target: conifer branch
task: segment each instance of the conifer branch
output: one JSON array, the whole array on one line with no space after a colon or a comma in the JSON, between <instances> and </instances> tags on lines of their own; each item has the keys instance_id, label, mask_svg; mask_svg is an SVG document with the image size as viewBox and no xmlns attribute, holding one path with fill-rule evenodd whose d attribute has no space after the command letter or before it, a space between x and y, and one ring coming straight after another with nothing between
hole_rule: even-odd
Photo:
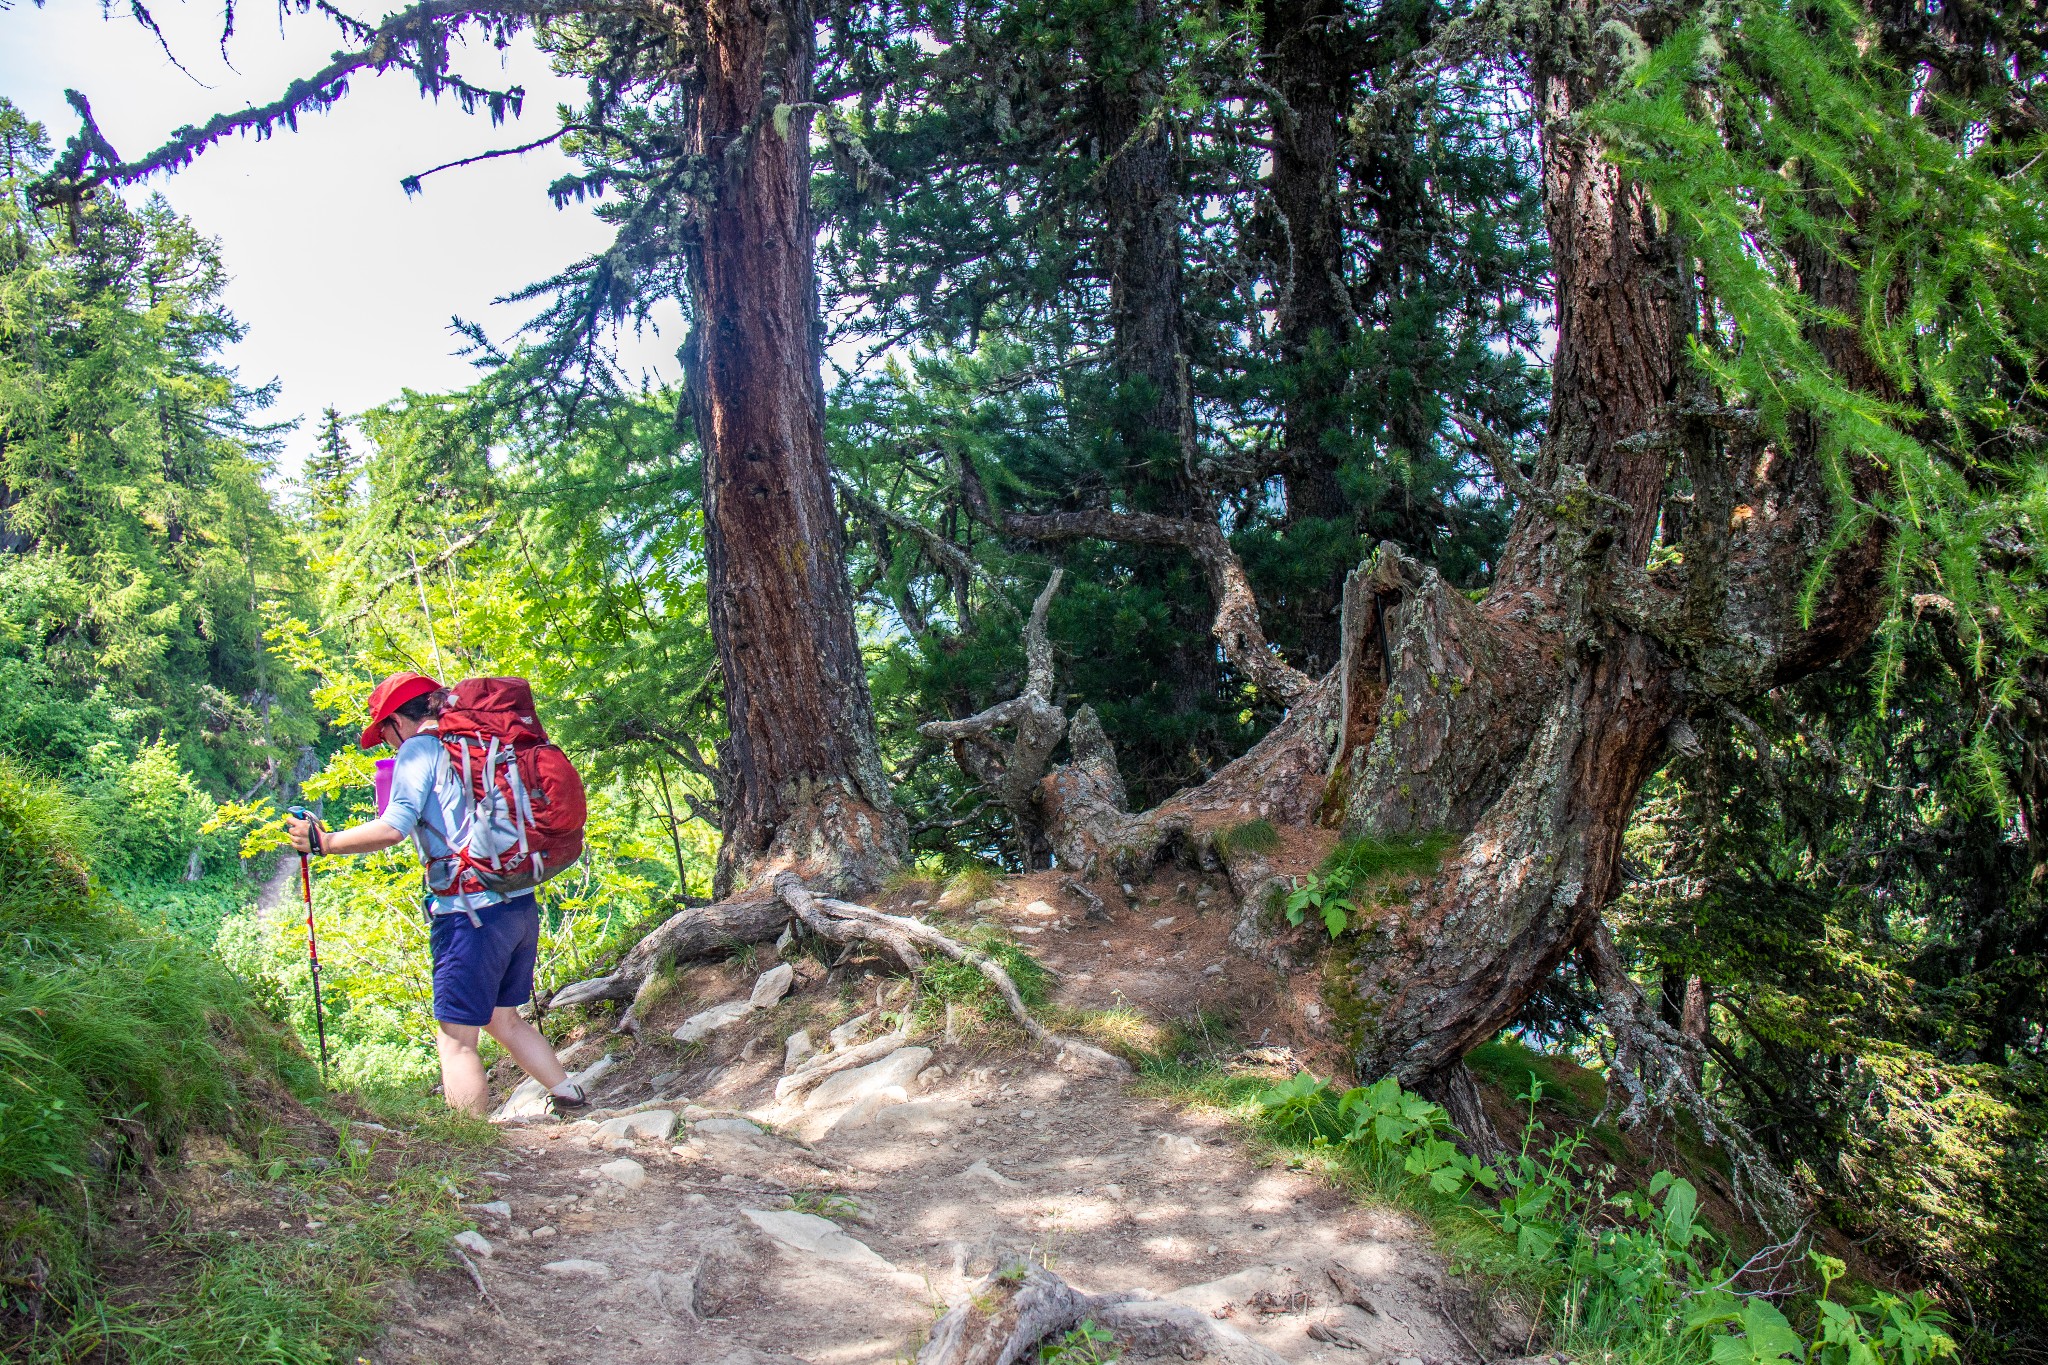
<instances>
[{"instance_id":1,"label":"conifer branch","mask_svg":"<svg viewBox=\"0 0 2048 1365\"><path fill-rule=\"evenodd\" d=\"M323 626L319 633L351 624L367 615L387 591L411 580L418 574L430 572L442 566L476 543L491 530L497 518L494 512L473 530L450 542L445 549L426 562L391 575L371 589L362 605L348 615Z\"/></svg>"},{"instance_id":2,"label":"conifer branch","mask_svg":"<svg viewBox=\"0 0 2048 1365\"><path fill-rule=\"evenodd\" d=\"M402 178L399 185L408 196L421 193L421 182L427 177L447 170L456 169L503 157L520 155L555 143L572 131L593 131L580 124L568 124L549 134L518 146L495 149L442 164Z\"/></svg>"},{"instance_id":3,"label":"conifer branch","mask_svg":"<svg viewBox=\"0 0 2048 1365\"><path fill-rule=\"evenodd\" d=\"M469 83L447 70L449 38L471 23L495 25L504 33L550 18L584 14L635 14L645 8L634 0L426 0L368 29L324 3L319 8L362 44L355 50L339 53L321 70L289 84L276 101L217 115L200 125L181 128L156 149L132 161L121 160L97 128L82 94L66 92L82 123L49 174L34 184L30 193L41 204L75 203L94 188L132 184L159 172L175 173L227 136L253 133L261 140L281 123L295 130L301 114L327 111L347 93L349 77L362 71L408 70L417 77L423 94L453 93L467 113L484 105L495 123L521 112L523 89L494 90Z\"/></svg>"}]
</instances>

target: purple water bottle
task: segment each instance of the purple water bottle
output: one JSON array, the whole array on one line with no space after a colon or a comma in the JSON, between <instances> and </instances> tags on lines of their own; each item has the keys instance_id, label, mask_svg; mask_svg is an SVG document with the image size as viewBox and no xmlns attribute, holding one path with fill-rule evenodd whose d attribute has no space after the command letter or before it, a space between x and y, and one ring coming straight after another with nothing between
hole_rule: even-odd
<instances>
[{"instance_id":1,"label":"purple water bottle","mask_svg":"<svg viewBox=\"0 0 2048 1365\"><path fill-rule=\"evenodd\" d=\"M374 785L376 814L380 816L385 812L390 800L395 762L395 758L378 758L375 763Z\"/></svg>"}]
</instances>

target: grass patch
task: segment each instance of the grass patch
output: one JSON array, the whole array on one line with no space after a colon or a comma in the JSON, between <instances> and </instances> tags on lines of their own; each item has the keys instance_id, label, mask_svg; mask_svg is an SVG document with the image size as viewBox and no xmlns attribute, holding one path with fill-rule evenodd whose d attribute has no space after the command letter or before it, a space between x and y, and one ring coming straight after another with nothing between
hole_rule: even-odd
<instances>
[{"instance_id":1,"label":"grass patch","mask_svg":"<svg viewBox=\"0 0 2048 1365\"><path fill-rule=\"evenodd\" d=\"M382 1285L445 1258L448 1237L468 1223L459 1208L468 1168L497 1137L485 1121L453 1113L421 1093L388 1092L372 1101L385 1134L339 1112L320 1096L317 1072L291 1033L203 943L210 915L246 902L239 880L194 883L161 914L132 912L93 878L86 811L62 790L0 759L0 1358L36 1365L91 1359L145 1365L328 1365L348 1359L376 1328ZM125 1200L155 1207L160 1230L139 1250L107 1235L108 1209ZM188 1193L156 1204L163 1179Z\"/></svg>"},{"instance_id":2,"label":"grass patch","mask_svg":"<svg viewBox=\"0 0 2048 1365\"><path fill-rule=\"evenodd\" d=\"M1503 1094L1511 1096L1526 1093L1532 1080L1542 1083L1545 1107L1579 1123L1590 1122L1600 1112L1605 1100L1605 1084L1599 1074L1563 1058L1542 1054L1512 1039L1502 1038L1478 1047L1466 1056L1466 1063L1480 1080L1490 1083Z\"/></svg>"},{"instance_id":3,"label":"grass patch","mask_svg":"<svg viewBox=\"0 0 2048 1365\"><path fill-rule=\"evenodd\" d=\"M946 880L940 894L938 903L941 908L949 910L960 910L995 895L1001 889L1001 877L997 871L981 864L970 864L952 873Z\"/></svg>"},{"instance_id":4,"label":"grass patch","mask_svg":"<svg viewBox=\"0 0 2048 1365\"><path fill-rule=\"evenodd\" d=\"M1102 1010L1057 1010L1049 1012L1049 1020L1061 1030L1089 1039L1136 1066L1159 1053L1170 1042L1171 1032L1134 1008L1124 1006Z\"/></svg>"},{"instance_id":5,"label":"grass patch","mask_svg":"<svg viewBox=\"0 0 2048 1365\"><path fill-rule=\"evenodd\" d=\"M1445 832L1391 840L1360 838L1345 841L1331 852L1316 871L1299 878L1291 890L1275 897L1290 924L1300 925L1310 915L1322 922L1332 940L1340 937L1394 897L1399 882L1436 871L1444 852L1454 845L1456 837Z\"/></svg>"},{"instance_id":6,"label":"grass patch","mask_svg":"<svg viewBox=\"0 0 2048 1365\"><path fill-rule=\"evenodd\" d=\"M47 1272L6 1276L0 1286L0 1347L54 1315L58 1320L93 1301L87 1235L108 1194L177 1150L186 1132L205 1126L229 1132L246 1126L270 1102L317 1090L317 1074L289 1034L210 952L178 934L145 924L106 893L90 873L88 813L74 797L7 760L0 760L0 1207L10 1210L0 1234L0 1267L47 1266Z\"/></svg>"},{"instance_id":7,"label":"grass patch","mask_svg":"<svg viewBox=\"0 0 2048 1365\"><path fill-rule=\"evenodd\" d=\"M163 1285L130 1302L94 1304L92 1312L74 1314L66 1328L25 1344L24 1363L38 1365L103 1356L137 1365L235 1365L337 1365L370 1339L378 1326L384 1286L429 1266L446 1264L448 1238L473 1223L459 1208L468 1164L439 1154L447 1132L422 1126L397 1154L382 1149L373 1130L342 1144L343 1161L330 1165L303 1150L291 1135L264 1133L255 1152L213 1172L230 1191L249 1193L267 1221L273 1212L292 1227L274 1232L169 1230L150 1247L150 1258L176 1268Z\"/></svg>"},{"instance_id":8,"label":"grass patch","mask_svg":"<svg viewBox=\"0 0 2048 1365\"><path fill-rule=\"evenodd\" d=\"M1238 854L1264 854L1274 852L1280 845L1280 837L1277 829L1269 819L1257 818L1217 830L1212 838L1218 855L1228 859Z\"/></svg>"},{"instance_id":9,"label":"grass patch","mask_svg":"<svg viewBox=\"0 0 2048 1365\"><path fill-rule=\"evenodd\" d=\"M1319 870L1327 878L1334 880L1341 878L1349 885L1358 886L1383 878L1434 874L1444 854L1458 842L1456 835L1439 832L1412 837L1387 840L1364 837L1343 841L1326 857Z\"/></svg>"},{"instance_id":10,"label":"grass patch","mask_svg":"<svg viewBox=\"0 0 2048 1365\"><path fill-rule=\"evenodd\" d=\"M920 1022L929 1023L943 1019L946 1004L954 1004L978 1010L984 1020L1010 1019L1009 1007L986 977L974 965L933 954L920 974ZM961 942L988 955L1009 974L1028 1010L1041 1010L1050 995L1050 977L1046 970L1013 940L992 925L964 930L949 925L945 931Z\"/></svg>"},{"instance_id":11,"label":"grass patch","mask_svg":"<svg viewBox=\"0 0 2048 1365\"><path fill-rule=\"evenodd\" d=\"M943 867L927 866L923 859L918 864L897 867L885 877L881 889L886 895L909 893L915 898L930 899L945 876Z\"/></svg>"}]
</instances>

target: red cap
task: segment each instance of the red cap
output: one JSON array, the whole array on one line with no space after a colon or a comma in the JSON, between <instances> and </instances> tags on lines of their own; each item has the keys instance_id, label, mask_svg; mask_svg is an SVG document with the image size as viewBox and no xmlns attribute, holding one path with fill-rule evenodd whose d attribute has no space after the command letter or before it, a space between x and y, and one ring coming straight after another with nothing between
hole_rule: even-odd
<instances>
[{"instance_id":1,"label":"red cap","mask_svg":"<svg viewBox=\"0 0 2048 1365\"><path fill-rule=\"evenodd\" d=\"M441 685L432 678L413 672L400 672L389 676L372 691L369 701L370 720L359 740L359 747L364 750L373 749L383 742L380 731L382 725L399 707L412 700L439 690Z\"/></svg>"}]
</instances>

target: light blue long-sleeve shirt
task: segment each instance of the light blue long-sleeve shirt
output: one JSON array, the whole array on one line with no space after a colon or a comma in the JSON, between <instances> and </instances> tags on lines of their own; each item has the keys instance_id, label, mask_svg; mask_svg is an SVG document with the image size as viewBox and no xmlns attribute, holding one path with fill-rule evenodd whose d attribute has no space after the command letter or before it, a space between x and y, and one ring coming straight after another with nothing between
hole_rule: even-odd
<instances>
[{"instance_id":1,"label":"light blue long-sleeve shirt","mask_svg":"<svg viewBox=\"0 0 2048 1365\"><path fill-rule=\"evenodd\" d=\"M459 786L461 779L448 768L442 743L433 729L418 732L398 749L393 770L390 799L380 819L402 836L412 837L426 867L429 887L452 884L458 868L453 832L459 830L469 804ZM464 895L433 897L435 914L465 914L506 901L505 895L487 889Z\"/></svg>"}]
</instances>

